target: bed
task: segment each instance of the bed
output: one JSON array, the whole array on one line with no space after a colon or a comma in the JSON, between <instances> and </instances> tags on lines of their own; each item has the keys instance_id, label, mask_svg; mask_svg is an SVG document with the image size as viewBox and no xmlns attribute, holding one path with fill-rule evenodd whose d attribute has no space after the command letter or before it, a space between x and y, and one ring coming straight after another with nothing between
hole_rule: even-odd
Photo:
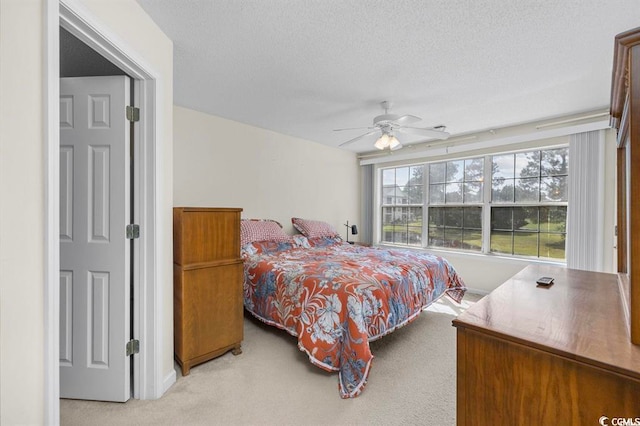
<instances>
[{"instance_id":1,"label":"bed","mask_svg":"<svg viewBox=\"0 0 640 426\"><path fill-rule=\"evenodd\" d=\"M339 373L339 390L342 398L358 397L365 386L373 357L369 347L369 343L409 323L433 302L445 294L459 303L465 292L463 281L446 260L427 252L366 247L344 243L331 227L327 232L310 232L292 237L283 233L279 234L275 226L270 224L274 228L265 234L247 238L244 230L242 251L245 272L244 289L244 305L246 310L261 321L284 330L297 337L299 349L305 352L312 363L325 370ZM254 225L244 221L241 229Z\"/></svg>"}]
</instances>

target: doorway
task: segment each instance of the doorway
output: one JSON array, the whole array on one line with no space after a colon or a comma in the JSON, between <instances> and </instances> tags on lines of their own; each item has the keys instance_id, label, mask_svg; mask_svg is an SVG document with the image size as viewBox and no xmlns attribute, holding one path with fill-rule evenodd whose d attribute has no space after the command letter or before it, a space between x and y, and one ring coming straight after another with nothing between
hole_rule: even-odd
<instances>
[{"instance_id":1,"label":"doorway","mask_svg":"<svg viewBox=\"0 0 640 426\"><path fill-rule=\"evenodd\" d=\"M131 178L134 165L131 157L135 122L127 120L125 112L133 104L131 96L131 79L121 70L61 27L60 35L60 396L64 398L125 402L131 397L131 358L134 354L125 350L135 342L131 318L133 272L137 267L132 249L136 242L124 233L133 218L132 201L135 197L135 187Z\"/></svg>"},{"instance_id":2,"label":"doorway","mask_svg":"<svg viewBox=\"0 0 640 426\"><path fill-rule=\"evenodd\" d=\"M157 92L166 86L157 82L165 76L152 70L130 43L114 35L109 28L89 10L77 2L68 0L46 0L44 11L44 29L46 34L45 63L46 74L44 83L46 88L44 103L46 127L45 236L45 256L46 262L44 315L45 319L44 401L45 423L57 424L59 420L59 325L60 315L59 210L59 156L59 28L63 28L128 74L133 78L133 95L140 109L140 121L136 130L134 160L136 165L134 177L136 195L132 203L135 213L134 219L141 229L140 236L133 251L140 264L133 277L133 315L134 335L140 338L140 352L133 360L133 397L140 399L157 399L175 380L175 375L164 375L162 362L165 349L163 310L165 269L157 257L164 252L167 243L160 238L159 231L166 228L166 213L161 210L162 192L158 185L161 175L160 165L163 152L162 144L158 145L159 130L157 112L162 101Z\"/></svg>"}]
</instances>

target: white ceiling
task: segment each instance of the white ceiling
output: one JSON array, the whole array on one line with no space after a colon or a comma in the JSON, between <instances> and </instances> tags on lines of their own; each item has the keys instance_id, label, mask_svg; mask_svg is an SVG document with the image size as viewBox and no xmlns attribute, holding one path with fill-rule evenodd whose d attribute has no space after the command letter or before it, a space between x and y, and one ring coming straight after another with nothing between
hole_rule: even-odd
<instances>
[{"instance_id":1,"label":"white ceiling","mask_svg":"<svg viewBox=\"0 0 640 426\"><path fill-rule=\"evenodd\" d=\"M209 0L141 0L137 1L174 43L174 104L334 147L364 131L333 132L337 128L370 126L374 116L381 114L380 101L387 100L393 104L392 113L416 115L424 119L415 126L426 127L444 124L452 136L608 107L615 35L640 25L640 5L637 0ZM343 148L358 152L372 151L373 136ZM422 141L416 136L403 136L403 144Z\"/></svg>"}]
</instances>

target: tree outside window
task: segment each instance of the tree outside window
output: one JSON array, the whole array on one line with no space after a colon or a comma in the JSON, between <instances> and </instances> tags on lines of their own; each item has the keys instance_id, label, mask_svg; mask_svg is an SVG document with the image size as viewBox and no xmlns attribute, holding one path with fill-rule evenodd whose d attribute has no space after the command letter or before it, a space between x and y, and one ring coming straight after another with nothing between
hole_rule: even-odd
<instances>
[{"instance_id":1,"label":"tree outside window","mask_svg":"<svg viewBox=\"0 0 640 426\"><path fill-rule=\"evenodd\" d=\"M565 259L567 183L569 166L569 157L568 148L554 149L492 156L492 193L491 224L491 252L515 255L530 256L558 259ZM500 207L510 204L514 207Z\"/></svg>"}]
</instances>

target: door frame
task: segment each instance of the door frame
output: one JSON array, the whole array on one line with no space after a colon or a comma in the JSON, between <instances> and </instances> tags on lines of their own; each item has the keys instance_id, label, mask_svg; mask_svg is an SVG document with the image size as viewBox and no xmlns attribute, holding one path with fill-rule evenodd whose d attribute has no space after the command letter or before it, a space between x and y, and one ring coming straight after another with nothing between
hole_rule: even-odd
<instances>
[{"instance_id":1,"label":"door frame","mask_svg":"<svg viewBox=\"0 0 640 426\"><path fill-rule=\"evenodd\" d=\"M81 4L75 0L45 0L43 9L44 67L44 98L43 107L45 155L44 161L45 171L45 206L44 233L45 246L44 309L44 424L59 424L59 258L59 81L59 26L64 28L127 73L134 81L133 95L135 105L141 108L140 120L135 131L133 207L135 221L139 224L142 232L133 249L134 257L132 316L134 338L140 339L140 353L134 356L132 362L133 398L154 399L161 397L165 390L162 368L163 334L160 326L163 322L162 302L163 298L162 273L158 260L162 242L158 237L158 223L162 223L159 191L157 186L160 160L157 148L160 101L157 91L159 75L126 41L122 40L96 18Z\"/></svg>"}]
</instances>

